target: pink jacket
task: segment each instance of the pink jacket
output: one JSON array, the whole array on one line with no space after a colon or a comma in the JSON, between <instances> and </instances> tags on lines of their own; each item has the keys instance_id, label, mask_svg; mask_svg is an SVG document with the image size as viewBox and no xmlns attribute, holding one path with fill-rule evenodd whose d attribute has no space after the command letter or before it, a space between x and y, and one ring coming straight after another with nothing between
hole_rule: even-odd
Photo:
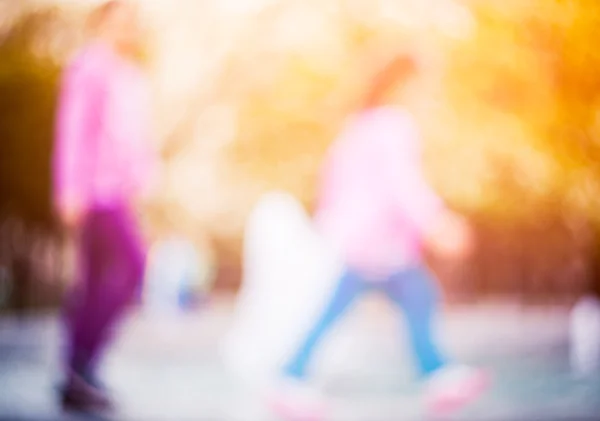
<instances>
[{"instance_id":1,"label":"pink jacket","mask_svg":"<svg viewBox=\"0 0 600 421\"><path fill-rule=\"evenodd\" d=\"M384 107L365 111L351 119L342 133L332 146L326 159L315 220L318 229L342 255L348 265L369 273L389 273L416 262L420 259L422 232L444 208L442 201L430 187L424 178L421 165L420 137L414 120L408 112L393 107Z\"/></svg>"},{"instance_id":2,"label":"pink jacket","mask_svg":"<svg viewBox=\"0 0 600 421\"><path fill-rule=\"evenodd\" d=\"M84 49L66 69L63 78L57 117L53 168L54 176L54 198L58 207L63 208L72 203L82 204L85 208L98 207L102 208L120 206L127 203L132 196L140 194L150 187L154 172L156 159L150 147L149 92L143 72L133 64L120 57L102 43L95 43Z\"/></svg>"}]
</instances>

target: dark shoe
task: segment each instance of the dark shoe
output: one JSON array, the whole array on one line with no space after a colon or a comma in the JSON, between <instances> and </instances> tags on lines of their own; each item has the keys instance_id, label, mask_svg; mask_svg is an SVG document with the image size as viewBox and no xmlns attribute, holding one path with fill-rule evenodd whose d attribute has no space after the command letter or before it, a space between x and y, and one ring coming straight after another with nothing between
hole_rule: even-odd
<instances>
[{"instance_id":1,"label":"dark shoe","mask_svg":"<svg viewBox=\"0 0 600 421\"><path fill-rule=\"evenodd\" d=\"M105 384L96 376L94 372L89 371L82 374L80 374L80 377L88 384L105 394L108 394L108 390Z\"/></svg>"},{"instance_id":2,"label":"dark shoe","mask_svg":"<svg viewBox=\"0 0 600 421\"><path fill-rule=\"evenodd\" d=\"M82 377L74 373L70 373L66 387L64 387L61 393L61 405L64 410L89 413L101 413L110 412L113 407L110 399L106 392L89 383Z\"/></svg>"}]
</instances>

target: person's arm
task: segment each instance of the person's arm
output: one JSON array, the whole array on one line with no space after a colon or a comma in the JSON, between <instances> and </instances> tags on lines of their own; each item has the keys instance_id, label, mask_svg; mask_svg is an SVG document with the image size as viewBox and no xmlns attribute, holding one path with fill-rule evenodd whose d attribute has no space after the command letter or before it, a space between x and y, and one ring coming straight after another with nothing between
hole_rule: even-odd
<instances>
[{"instance_id":1,"label":"person's arm","mask_svg":"<svg viewBox=\"0 0 600 421\"><path fill-rule=\"evenodd\" d=\"M54 191L54 202L62 222L69 226L78 225L84 211L89 188L90 175L88 162L87 137L93 103L92 91L94 88L92 79L81 68L72 68L67 70L63 78L59 100L56 128L55 146L53 159Z\"/></svg>"},{"instance_id":2,"label":"person's arm","mask_svg":"<svg viewBox=\"0 0 600 421\"><path fill-rule=\"evenodd\" d=\"M382 169L387 189L396 207L417 229L425 243L435 251L443 254L454 253L465 250L469 247L470 239L470 232L464 219L448 209L443 201L433 189L426 179L422 164L422 157L420 133L415 123L407 113L383 119L378 138L378 144L381 148Z\"/></svg>"}]
</instances>

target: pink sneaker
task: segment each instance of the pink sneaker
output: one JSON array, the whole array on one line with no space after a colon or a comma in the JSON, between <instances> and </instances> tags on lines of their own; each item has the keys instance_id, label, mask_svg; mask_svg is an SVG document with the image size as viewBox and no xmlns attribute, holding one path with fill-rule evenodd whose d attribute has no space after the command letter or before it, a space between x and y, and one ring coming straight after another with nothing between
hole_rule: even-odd
<instances>
[{"instance_id":1,"label":"pink sneaker","mask_svg":"<svg viewBox=\"0 0 600 421\"><path fill-rule=\"evenodd\" d=\"M284 419L294 421L323 421L327 416L328 410L325 398L315 389L304 382L287 379L276 385L268 400L268 405L273 412Z\"/></svg>"},{"instance_id":2,"label":"pink sneaker","mask_svg":"<svg viewBox=\"0 0 600 421\"><path fill-rule=\"evenodd\" d=\"M428 381L426 396L426 403L429 411L437 415L442 415L457 411L475 401L486 391L490 384L490 376L483 370L473 368L465 366L449 366L441 369L434 373Z\"/></svg>"}]
</instances>

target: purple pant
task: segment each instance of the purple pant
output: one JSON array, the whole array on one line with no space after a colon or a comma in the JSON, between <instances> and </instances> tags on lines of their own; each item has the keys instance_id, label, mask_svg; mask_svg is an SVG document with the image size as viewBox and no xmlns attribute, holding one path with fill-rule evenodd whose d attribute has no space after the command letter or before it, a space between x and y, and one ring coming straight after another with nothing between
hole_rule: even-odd
<instances>
[{"instance_id":1,"label":"purple pant","mask_svg":"<svg viewBox=\"0 0 600 421\"><path fill-rule=\"evenodd\" d=\"M79 238L80 258L80 272L78 282L71 301L67 307L68 355L67 365L78 372L89 372L94 371L95 362L110 339L110 334L116 322L120 319L138 291L143 277L144 263L144 248L135 218L124 208L117 209L99 209L90 212L83 223Z\"/></svg>"}]
</instances>

